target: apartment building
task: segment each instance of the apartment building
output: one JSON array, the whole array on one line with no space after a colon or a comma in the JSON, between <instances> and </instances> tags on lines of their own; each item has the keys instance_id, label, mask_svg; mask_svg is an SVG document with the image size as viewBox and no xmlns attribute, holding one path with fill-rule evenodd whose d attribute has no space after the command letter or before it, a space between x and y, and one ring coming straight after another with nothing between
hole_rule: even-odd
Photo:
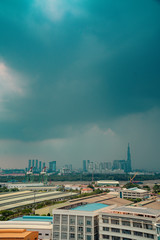
<instances>
[{"instance_id":1,"label":"apartment building","mask_svg":"<svg viewBox=\"0 0 160 240\"><path fill-rule=\"evenodd\" d=\"M98 221L99 210L103 208L107 207L107 205L99 203L94 203L92 204L87 204L76 207L72 209L67 210L65 209L59 209L53 210L53 240L99 240Z\"/></svg>"},{"instance_id":2,"label":"apartment building","mask_svg":"<svg viewBox=\"0 0 160 240\"><path fill-rule=\"evenodd\" d=\"M141 189L140 189L136 187L135 188L125 189L120 191L120 198L133 199L138 199L136 198L144 199L148 198L150 195L148 191Z\"/></svg>"},{"instance_id":3,"label":"apartment building","mask_svg":"<svg viewBox=\"0 0 160 240\"><path fill-rule=\"evenodd\" d=\"M141 208L128 206L124 206L122 207L114 208L109 210L105 210L99 214L99 239L102 240L108 239L113 240L142 240L153 239L157 240L157 235L155 223L160 219L160 211L158 210L146 208Z\"/></svg>"}]
</instances>

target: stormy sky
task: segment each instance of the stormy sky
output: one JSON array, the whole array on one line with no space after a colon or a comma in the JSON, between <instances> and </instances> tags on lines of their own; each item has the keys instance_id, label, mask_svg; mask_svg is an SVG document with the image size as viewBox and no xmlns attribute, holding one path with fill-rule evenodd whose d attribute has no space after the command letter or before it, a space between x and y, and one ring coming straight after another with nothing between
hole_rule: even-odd
<instances>
[{"instance_id":1,"label":"stormy sky","mask_svg":"<svg viewBox=\"0 0 160 240\"><path fill-rule=\"evenodd\" d=\"M82 159L89 159L93 161L112 161L116 159L125 159L128 141L130 142L133 168L141 168L151 170L160 170L160 62L160 1L155 0L52 0L0 0L0 167L4 168L23 167L27 166L28 159L38 159L45 162L56 160L59 167L71 162L74 167L82 167Z\"/></svg>"}]
</instances>

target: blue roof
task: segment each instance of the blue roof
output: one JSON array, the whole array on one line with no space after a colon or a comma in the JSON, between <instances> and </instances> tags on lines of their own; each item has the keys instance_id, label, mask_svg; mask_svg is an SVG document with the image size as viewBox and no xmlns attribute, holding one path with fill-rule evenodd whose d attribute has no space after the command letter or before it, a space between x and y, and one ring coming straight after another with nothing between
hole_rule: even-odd
<instances>
[{"instance_id":1,"label":"blue roof","mask_svg":"<svg viewBox=\"0 0 160 240\"><path fill-rule=\"evenodd\" d=\"M53 222L53 217L47 216L22 216L24 217L20 217L12 219L11 221L34 221L49 222Z\"/></svg>"},{"instance_id":2,"label":"blue roof","mask_svg":"<svg viewBox=\"0 0 160 240\"><path fill-rule=\"evenodd\" d=\"M105 204L99 203L91 203L93 204L88 204L79 206L72 209L71 210L86 211L95 211L105 207L110 206Z\"/></svg>"},{"instance_id":3,"label":"blue roof","mask_svg":"<svg viewBox=\"0 0 160 240\"><path fill-rule=\"evenodd\" d=\"M134 190L132 191L136 190L139 190L139 188L135 187L127 189L130 190Z\"/></svg>"}]
</instances>

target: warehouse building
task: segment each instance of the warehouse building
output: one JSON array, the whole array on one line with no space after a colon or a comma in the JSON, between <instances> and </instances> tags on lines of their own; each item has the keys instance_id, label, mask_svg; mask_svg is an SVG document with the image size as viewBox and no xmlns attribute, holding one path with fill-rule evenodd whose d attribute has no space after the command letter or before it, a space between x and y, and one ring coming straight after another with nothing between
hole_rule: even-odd
<instances>
[{"instance_id":1,"label":"warehouse building","mask_svg":"<svg viewBox=\"0 0 160 240\"><path fill-rule=\"evenodd\" d=\"M119 181L109 180L99 180L101 181L97 181L97 185L100 186L119 186Z\"/></svg>"}]
</instances>

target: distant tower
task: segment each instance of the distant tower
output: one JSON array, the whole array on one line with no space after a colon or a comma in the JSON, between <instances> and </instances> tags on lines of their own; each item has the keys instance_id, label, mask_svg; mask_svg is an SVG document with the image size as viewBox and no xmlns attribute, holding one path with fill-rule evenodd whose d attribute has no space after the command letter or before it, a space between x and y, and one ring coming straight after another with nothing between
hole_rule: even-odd
<instances>
[{"instance_id":1,"label":"distant tower","mask_svg":"<svg viewBox=\"0 0 160 240\"><path fill-rule=\"evenodd\" d=\"M36 172L38 169L38 160L36 160Z\"/></svg>"},{"instance_id":2,"label":"distant tower","mask_svg":"<svg viewBox=\"0 0 160 240\"><path fill-rule=\"evenodd\" d=\"M35 160L32 160L32 166L34 169L35 165Z\"/></svg>"},{"instance_id":3,"label":"distant tower","mask_svg":"<svg viewBox=\"0 0 160 240\"><path fill-rule=\"evenodd\" d=\"M42 161L39 161L39 170L41 173L42 167Z\"/></svg>"},{"instance_id":4,"label":"distant tower","mask_svg":"<svg viewBox=\"0 0 160 240\"><path fill-rule=\"evenodd\" d=\"M131 160L130 147L128 142L127 156L127 172L131 172L132 170L131 164Z\"/></svg>"},{"instance_id":5,"label":"distant tower","mask_svg":"<svg viewBox=\"0 0 160 240\"><path fill-rule=\"evenodd\" d=\"M43 164L43 169L46 167L46 163L44 161Z\"/></svg>"},{"instance_id":6,"label":"distant tower","mask_svg":"<svg viewBox=\"0 0 160 240\"><path fill-rule=\"evenodd\" d=\"M86 160L83 160L83 172L86 172L87 169L86 164Z\"/></svg>"},{"instance_id":7,"label":"distant tower","mask_svg":"<svg viewBox=\"0 0 160 240\"><path fill-rule=\"evenodd\" d=\"M28 160L28 170L30 170L31 166L31 160Z\"/></svg>"}]
</instances>

